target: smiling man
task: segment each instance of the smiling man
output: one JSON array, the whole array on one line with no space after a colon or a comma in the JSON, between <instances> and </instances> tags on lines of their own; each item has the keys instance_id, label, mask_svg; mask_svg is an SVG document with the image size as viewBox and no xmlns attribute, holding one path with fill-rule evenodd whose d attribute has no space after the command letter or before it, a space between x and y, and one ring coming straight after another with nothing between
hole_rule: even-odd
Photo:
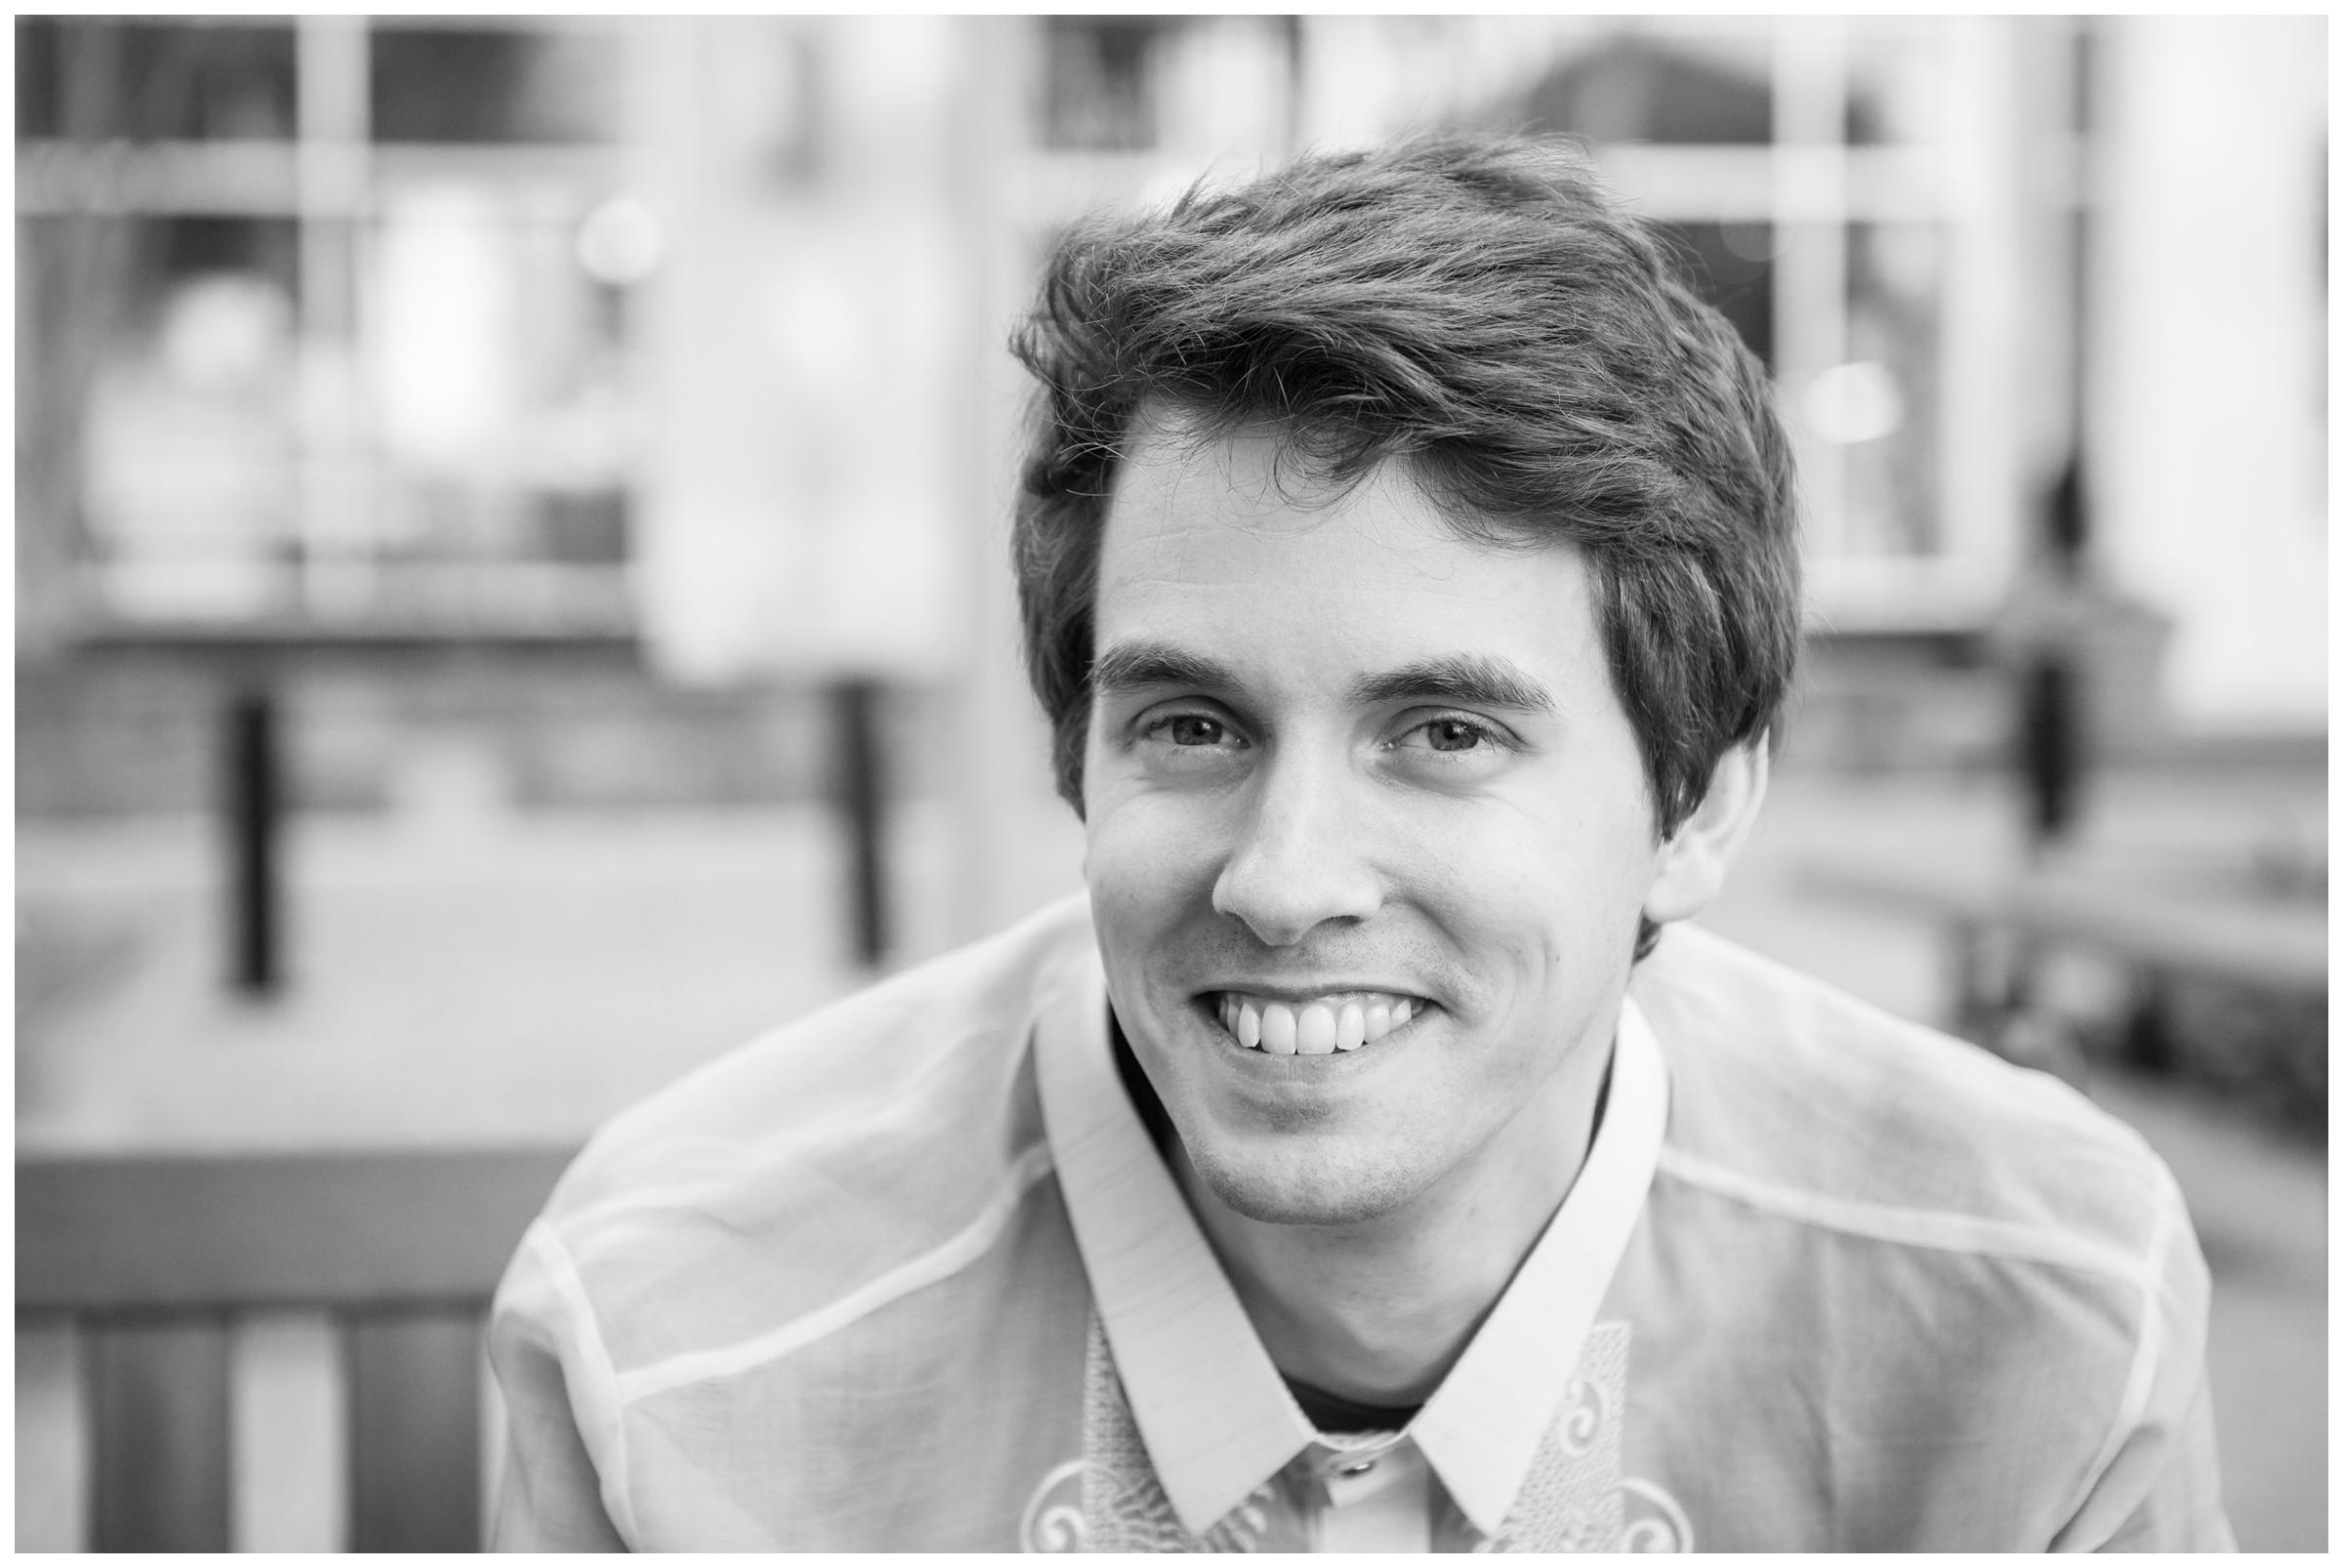
<instances>
[{"instance_id":1,"label":"smiling man","mask_svg":"<svg viewBox=\"0 0 2343 1568\"><path fill-rule=\"evenodd\" d=\"M1329 157L1062 241L1018 350L1044 386L1015 528L1028 657L1066 798L1086 823L1088 895L757 1042L611 1124L566 1176L499 1293L490 1345L512 1419L500 1545L812 1549L2128 1548L2226 1546L2202 1375L2206 1276L2170 1177L2136 1138L2060 1085L1868 1008L1680 923L1713 898L1760 805L1799 619L1789 463L1761 369L1565 150L1525 141L1439 138Z\"/></svg>"}]
</instances>

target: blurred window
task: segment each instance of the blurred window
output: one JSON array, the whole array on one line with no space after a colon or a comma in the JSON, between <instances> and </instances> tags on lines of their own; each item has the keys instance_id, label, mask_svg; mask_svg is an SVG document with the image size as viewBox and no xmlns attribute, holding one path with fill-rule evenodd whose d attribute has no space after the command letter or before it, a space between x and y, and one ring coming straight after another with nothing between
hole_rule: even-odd
<instances>
[{"instance_id":1,"label":"blurred window","mask_svg":"<svg viewBox=\"0 0 2343 1568\"><path fill-rule=\"evenodd\" d=\"M1852 146L1886 146L1936 142L1949 134L1947 94L1952 81L1943 57L1947 42L1935 19L1872 17L1846 33L1846 92L1843 115L1843 140Z\"/></svg>"},{"instance_id":2,"label":"blurred window","mask_svg":"<svg viewBox=\"0 0 2343 1568\"><path fill-rule=\"evenodd\" d=\"M1773 304L1773 264L1776 248L1774 226L1762 223L1662 222L1656 226L1667 237L1686 277L1734 326L1754 354L1771 369L1774 361Z\"/></svg>"},{"instance_id":3,"label":"blurred window","mask_svg":"<svg viewBox=\"0 0 2343 1568\"><path fill-rule=\"evenodd\" d=\"M1523 124L1528 128L1568 133L1597 142L1643 142L1689 144L1765 144L1773 136L1772 86L1761 56L1751 63L1706 59L1638 35L1616 36L1555 67L1525 96Z\"/></svg>"},{"instance_id":4,"label":"blurred window","mask_svg":"<svg viewBox=\"0 0 2343 1568\"><path fill-rule=\"evenodd\" d=\"M2058 203L2014 184L2020 136L2072 137L2068 87L2059 66L2059 29L1960 18L1598 19L1458 22L1449 33L1456 80L1493 85L1453 89L1451 117L1478 124L1564 131L1588 142L1610 185L1666 234L1690 282L1722 310L1772 373L1798 460L1813 595L1820 611L1841 627L1979 624L2007 579L2022 525L2024 443L2010 394L2033 349L2012 337L2024 201ZM1409 52L1436 53L1412 34Z\"/></svg>"},{"instance_id":5,"label":"blurred window","mask_svg":"<svg viewBox=\"0 0 2343 1568\"><path fill-rule=\"evenodd\" d=\"M1835 371L1817 378L1806 418L1817 436L1841 450L1846 468L1846 551L1851 555L1927 557L1945 551L1937 459L1941 437L1943 363L1941 330L1946 243L1940 226L1921 224L1857 224L1849 229L1847 354Z\"/></svg>"},{"instance_id":6,"label":"blurred window","mask_svg":"<svg viewBox=\"0 0 2343 1568\"><path fill-rule=\"evenodd\" d=\"M83 414L81 497L89 551L109 601L130 613L229 617L267 611L298 536L294 373L296 235L289 221L195 217L100 220L125 229L128 330L112 340L91 378Z\"/></svg>"},{"instance_id":7,"label":"blurred window","mask_svg":"<svg viewBox=\"0 0 2343 1568\"><path fill-rule=\"evenodd\" d=\"M396 143L587 143L614 140L617 126L619 63L617 39L544 31L501 31L485 27L442 28L377 22L369 38L370 104L373 134L378 141Z\"/></svg>"},{"instance_id":8,"label":"blurred window","mask_svg":"<svg viewBox=\"0 0 2343 1568\"><path fill-rule=\"evenodd\" d=\"M19 400L21 527L58 542L34 558L64 557L99 615L135 622L287 618L307 625L627 633L637 384L628 291L656 269L664 248L656 216L626 189L620 102L632 33L606 19L532 19L494 26L435 20L302 17L289 23L171 22L95 18L19 18L20 363L52 396Z\"/></svg>"},{"instance_id":9,"label":"blurred window","mask_svg":"<svg viewBox=\"0 0 2343 1568\"><path fill-rule=\"evenodd\" d=\"M199 21L181 22L23 16L16 21L19 138L81 137L147 142L287 139L295 133L295 29L290 25Z\"/></svg>"},{"instance_id":10,"label":"blurred window","mask_svg":"<svg viewBox=\"0 0 2343 1568\"><path fill-rule=\"evenodd\" d=\"M1162 18L1051 16L1043 21L1043 145L1057 149L1122 151L1142 150L1156 146L1158 139L1157 65L1161 43L1173 21Z\"/></svg>"}]
</instances>

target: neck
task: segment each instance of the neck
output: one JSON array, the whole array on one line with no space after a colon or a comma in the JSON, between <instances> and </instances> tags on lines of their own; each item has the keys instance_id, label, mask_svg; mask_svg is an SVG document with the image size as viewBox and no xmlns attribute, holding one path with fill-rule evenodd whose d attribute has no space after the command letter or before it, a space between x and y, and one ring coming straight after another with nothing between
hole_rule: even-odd
<instances>
[{"instance_id":1,"label":"neck","mask_svg":"<svg viewBox=\"0 0 2343 1568\"><path fill-rule=\"evenodd\" d=\"M1167 1151L1176 1178L1273 1361L1282 1373L1346 1398L1377 1405L1420 1404L1454 1366L1574 1184L1588 1152L1612 1052L1578 1051L1495 1139L1400 1209L1345 1225L1280 1224L1252 1219L1221 1203L1197 1174L1174 1137Z\"/></svg>"}]
</instances>

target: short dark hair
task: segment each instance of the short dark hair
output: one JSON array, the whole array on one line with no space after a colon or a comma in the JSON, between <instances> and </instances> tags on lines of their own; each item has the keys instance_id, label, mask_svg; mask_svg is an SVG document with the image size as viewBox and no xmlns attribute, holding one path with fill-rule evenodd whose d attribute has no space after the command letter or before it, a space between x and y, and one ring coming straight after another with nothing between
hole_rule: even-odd
<instances>
[{"instance_id":1,"label":"short dark hair","mask_svg":"<svg viewBox=\"0 0 2343 1568\"><path fill-rule=\"evenodd\" d=\"M1098 550L1115 480L1142 415L1169 414L1207 436L1273 427L1317 478L1343 486L1396 458L1462 534L1501 547L1572 539L1588 564L1611 678L1637 738L1661 835L1671 834L1699 804L1725 751L1774 736L1797 654L1800 589L1791 458L1763 369L1723 317L1696 296L1654 232L1608 198L1574 145L1551 140L1440 132L1371 150L1309 155L1236 189L1197 185L1165 213L1078 223L1057 244L1011 349L1042 385L1011 534L1029 676L1053 728L1057 789L1081 812Z\"/></svg>"}]
</instances>

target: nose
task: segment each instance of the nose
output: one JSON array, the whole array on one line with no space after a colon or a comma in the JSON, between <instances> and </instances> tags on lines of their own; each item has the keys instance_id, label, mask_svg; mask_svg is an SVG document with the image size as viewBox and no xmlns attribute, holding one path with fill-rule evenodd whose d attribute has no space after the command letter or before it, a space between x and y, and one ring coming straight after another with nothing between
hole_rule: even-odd
<instances>
[{"instance_id":1,"label":"nose","mask_svg":"<svg viewBox=\"0 0 2343 1568\"><path fill-rule=\"evenodd\" d=\"M1382 883L1366 853L1349 792L1358 786L1338 763L1317 763L1292 753L1269 759L1254 777L1251 799L1237 838L1214 884L1213 910L1243 922L1262 943L1274 947L1292 946L1327 921L1364 920L1381 907Z\"/></svg>"}]
</instances>

